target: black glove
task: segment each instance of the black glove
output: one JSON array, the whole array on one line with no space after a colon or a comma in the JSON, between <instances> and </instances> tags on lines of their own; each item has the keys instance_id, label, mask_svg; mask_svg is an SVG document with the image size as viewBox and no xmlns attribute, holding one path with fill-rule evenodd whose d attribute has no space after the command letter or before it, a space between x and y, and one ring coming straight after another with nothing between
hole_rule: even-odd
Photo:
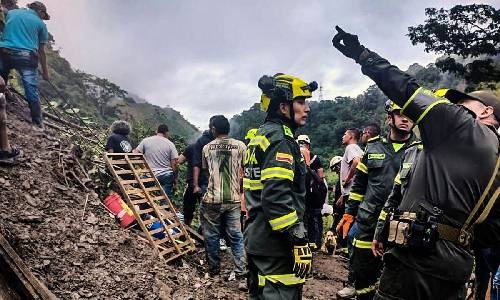
<instances>
[{"instance_id":1,"label":"black glove","mask_svg":"<svg viewBox=\"0 0 500 300\"><path fill-rule=\"evenodd\" d=\"M348 33L343 30L338 26L336 26L337 34L333 37L332 42L333 46L339 50L343 54L347 57L351 58L358 62L359 59L362 52L364 51L365 47L361 45L358 39L358 36Z\"/></svg>"},{"instance_id":2,"label":"black glove","mask_svg":"<svg viewBox=\"0 0 500 300\"><path fill-rule=\"evenodd\" d=\"M308 244L308 240L306 234L307 232L302 222L298 222L293 225L286 230L287 237L291 244L295 246L303 246Z\"/></svg>"}]
</instances>

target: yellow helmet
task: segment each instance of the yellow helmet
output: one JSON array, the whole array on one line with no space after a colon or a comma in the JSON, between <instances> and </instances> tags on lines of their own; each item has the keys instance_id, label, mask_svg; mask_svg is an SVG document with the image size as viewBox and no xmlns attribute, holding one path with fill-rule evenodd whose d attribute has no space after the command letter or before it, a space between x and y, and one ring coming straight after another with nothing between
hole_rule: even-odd
<instances>
[{"instance_id":1,"label":"yellow helmet","mask_svg":"<svg viewBox=\"0 0 500 300\"><path fill-rule=\"evenodd\" d=\"M300 97L310 98L312 94L318 87L317 83L314 81L308 84L300 78L294 76L281 73L277 73L272 77L265 75L260 78L258 84L259 88L262 90L261 101L261 110L267 112L272 101L278 101L277 103L289 101L293 101L295 98Z\"/></svg>"},{"instance_id":2,"label":"yellow helmet","mask_svg":"<svg viewBox=\"0 0 500 300\"><path fill-rule=\"evenodd\" d=\"M402 108L392 101L391 100L387 100L385 104L385 109L387 113L391 113L396 110L401 110Z\"/></svg>"},{"instance_id":3,"label":"yellow helmet","mask_svg":"<svg viewBox=\"0 0 500 300\"><path fill-rule=\"evenodd\" d=\"M250 128L246 134L245 139L246 140L250 140L254 138L255 137L258 130L259 129L253 128L251 130Z\"/></svg>"}]
</instances>

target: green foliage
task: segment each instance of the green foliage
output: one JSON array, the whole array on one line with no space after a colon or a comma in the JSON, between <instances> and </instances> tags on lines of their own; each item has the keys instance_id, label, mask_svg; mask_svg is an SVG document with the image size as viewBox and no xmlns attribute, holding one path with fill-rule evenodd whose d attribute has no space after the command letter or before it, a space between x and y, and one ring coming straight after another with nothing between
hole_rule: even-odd
<instances>
[{"instance_id":1,"label":"green foliage","mask_svg":"<svg viewBox=\"0 0 500 300\"><path fill-rule=\"evenodd\" d=\"M68 61L61 57L58 50L54 50L51 43L46 51L50 77L53 85L57 88L57 92L48 82L40 81L40 93L43 100L57 103L60 109L71 111L70 107L78 111L79 116L90 118L98 130L106 130L111 122L118 119L126 120L133 124L140 124L153 130L161 123L167 124L171 132L187 139L191 138L199 133L196 127L191 124L178 112L171 108L163 108L147 103L136 103L132 97L124 90L107 79L98 77L84 72L72 69ZM138 137L143 132L133 133Z\"/></svg>"},{"instance_id":2,"label":"green foliage","mask_svg":"<svg viewBox=\"0 0 500 300\"><path fill-rule=\"evenodd\" d=\"M457 5L448 10L443 9L429 8L425 10L427 18L424 25L420 25L408 28L410 40L415 45L422 42L425 46L425 51L445 54L446 56L455 55L461 56L462 61L451 57L445 57L436 63L437 67L443 71L455 73L469 82L476 84L482 82L497 82L500 78L500 62L494 57L500 53L500 11L489 5L474 4L470 5Z\"/></svg>"}]
</instances>

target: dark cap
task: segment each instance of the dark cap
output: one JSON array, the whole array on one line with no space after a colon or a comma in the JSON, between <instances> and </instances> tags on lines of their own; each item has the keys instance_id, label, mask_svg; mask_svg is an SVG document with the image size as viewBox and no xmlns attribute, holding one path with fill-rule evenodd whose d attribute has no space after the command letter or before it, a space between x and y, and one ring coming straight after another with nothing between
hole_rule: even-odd
<instances>
[{"instance_id":1,"label":"dark cap","mask_svg":"<svg viewBox=\"0 0 500 300\"><path fill-rule=\"evenodd\" d=\"M475 100L480 102L487 106L491 106L494 110L494 114L498 122L500 122L500 99L491 91L487 90L475 91L471 93L466 94L457 90L449 89L447 90L439 90L435 93L437 94L441 91L445 91L445 93L439 95L445 97L453 103L457 103L464 100Z\"/></svg>"},{"instance_id":2,"label":"dark cap","mask_svg":"<svg viewBox=\"0 0 500 300\"><path fill-rule=\"evenodd\" d=\"M46 6L41 2L39 1L35 1L29 4L28 3L28 8L35 10L40 13L40 15L41 19L46 20L50 20L50 16L47 12Z\"/></svg>"}]
</instances>

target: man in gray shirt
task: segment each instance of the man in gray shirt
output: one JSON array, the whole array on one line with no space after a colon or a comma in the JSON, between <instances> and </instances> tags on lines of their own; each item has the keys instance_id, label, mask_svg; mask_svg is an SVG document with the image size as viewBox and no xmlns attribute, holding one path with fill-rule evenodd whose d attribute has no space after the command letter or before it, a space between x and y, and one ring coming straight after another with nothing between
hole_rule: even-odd
<instances>
[{"instance_id":1,"label":"man in gray shirt","mask_svg":"<svg viewBox=\"0 0 500 300\"><path fill-rule=\"evenodd\" d=\"M143 139L134 151L134 153L142 153L165 192L171 200L173 196L173 187L175 176L177 169L177 161L178 153L174 144L168 139L169 131L168 126L164 124L160 124L156 132L156 135Z\"/></svg>"}]
</instances>

